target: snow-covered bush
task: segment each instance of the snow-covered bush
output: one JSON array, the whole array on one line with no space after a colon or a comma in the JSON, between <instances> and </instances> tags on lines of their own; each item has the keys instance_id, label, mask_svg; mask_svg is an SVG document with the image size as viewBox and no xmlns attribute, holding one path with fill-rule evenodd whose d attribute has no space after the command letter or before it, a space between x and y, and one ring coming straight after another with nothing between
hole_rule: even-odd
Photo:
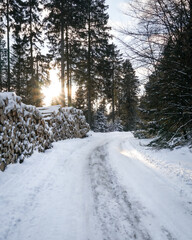
<instances>
[{"instance_id":1,"label":"snow-covered bush","mask_svg":"<svg viewBox=\"0 0 192 240\"><path fill-rule=\"evenodd\" d=\"M114 124L112 121L109 125L109 131L112 132L119 131L119 132L123 131L123 128L121 120L118 118L116 120L115 118Z\"/></svg>"},{"instance_id":2,"label":"snow-covered bush","mask_svg":"<svg viewBox=\"0 0 192 240\"><path fill-rule=\"evenodd\" d=\"M93 128L94 132L108 132L109 130L109 128L107 118L105 115L103 110L99 109L99 111L98 109L94 116L94 123Z\"/></svg>"}]
</instances>

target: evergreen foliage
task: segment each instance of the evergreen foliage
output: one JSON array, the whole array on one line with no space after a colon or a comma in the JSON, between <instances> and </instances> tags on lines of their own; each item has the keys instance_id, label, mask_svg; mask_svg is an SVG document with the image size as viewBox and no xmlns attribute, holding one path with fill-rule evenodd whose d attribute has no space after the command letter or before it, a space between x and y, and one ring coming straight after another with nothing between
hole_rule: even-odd
<instances>
[{"instance_id":1,"label":"evergreen foliage","mask_svg":"<svg viewBox=\"0 0 192 240\"><path fill-rule=\"evenodd\" d=\"M7 53L7 49L5 47L5 42L0 34L0 91L4 91L2 90L6 89L7 85L7 70L6 72L7 66L7 59L6 57Z\"/></svg>"},{"instance_id":2,"label":"evergreen foliage","mask_svg":"<svg viewBox=\"0 0 192 240\"><path fill-rule=\"evenodd\" d=\"M106 72L108 70L105 68L106 64L105 60L107 55L107 51L109 43L108 42L110 36L108 32L109 28L107 25L108 18L108 14L106 13L107 7L104 0L95 0L97 1L88 0L85 4L85 23L83 31L81 34L82 47L80 50L80 56L81 60L77 66L77 73L78 81L86 83L85 84L87 99L87 119L89 124L92 125L92 121L93 105L94 101L101 97L103 91L104 85L103 80L104 67ZM101 70L101 65L103 67Z\"/></svg>"},{"instance_id":3,"label":"evergreen foliage","mask_svg":"<svg viewBox=\"0 0 192 240\"><path fill-rule=\"evenodd\" d=\"M109 131L112 132L118 131L119 132L123 131L124 127L123 128L122 121L118 118L116 118L115 121L110 123L109 126Z\"/></svg>"},{"instance_id":4,"label":"evergreen foliage","mask_svg":"<svg viewBox=\"0 0 192 240\"><path fill-rule=\"evenodd\" d=\"M145 93L140 100L140 115L143 119L140 122L144 130L140 134L149 137L155 137L155 139L151 144L159 147L171 147L192 142L192 116L191 112L192 98L192 10L192 1L177 1L173 0L159 1L146 1L142 4L140 0L136 0L134 3L130 3L130 6L139 18L139 30L125 32L133 37L136 45L129 48L142 63L146 63L152 71L145 86Z\"/></svg>"},{"instance_id":5,"label":"evergreen foliage","mask_svg":"<svg viewBox=\"0 0 192 240\"><path fill-rule=\"evenodd\" d=\"M190 70L185 64L183 56L183 50L181 49L182 45L176 41L170 40L165 47L162 58L160 62L156 67L156 71L150 76L150 79L146 86L146 93L144 99L144 107L147 111L145 112L144 116L148 121L148 132L153 135L154 134L158 134L158 139L154 142L163 145L161 146L176 145L176 138L178 138L180 142L191 140L192 119L191 116L192 92L191 83L191 74L186 72Z\"/></svg>"},{"instance_id":6,"label":"evergreen foliage","mask_svg":"<svg viewBox=\"0 0 192 240\"><path fill-rule=\"evenodd\" d=\"M121 89L121 94L119 107L120 117L122 121L123 127L124 125L124 130L135 130L135 128L137 120L137 115L138 95L138 89L139 83L131 64L129 60L125 60L122 65L122 77L120 85Z\"/></svg>"},{"instance_id":7,"label":"evergreen foliage","mask_svg":"<svg viewBox=\"0 0 192 240\"><path fill-rule=\"evenodd\" d=\"M11 0L9 1L3 1L4 9L3 22L6 22L4 29L6 25L7 47L7 69L6 89L4 86L3 91L15 91L18 95L22 96L24 102L30 104L38 106L42 105L42 100L43 96L41 92L41 86L47 82L49 76L48 71L49 69L48 58L42 55L42 49L41 49L43 41L42 36L42 20L39 16L41 15L42 11L40 7L40 2L37 0L32 0L28 1L22 0ZM10 43L10 37L12 37L11 46Z\"/></svg>"},{"instance_id":8,"label":"evergreen foliage","mask_svg":"<svg viewBox=\"0 0 192 240\"><path fill-rule=\"evenodd\" d=\"M101 105L96 112L94 116L94 123L93 128L94 132L108 132L109 130L108 122L107 119L106 115L106 111L104 107L104 106Z\"/></svg>"},{"instance_id":9,"label":"evergreen foliage","mask_svg":"<svg viewBox=\"0 0 192 240\"><path fill-rule=\"evenodd\" d=\"M86 91L84 86L82 85L80 85L77 90L76 92L75 103L75 107L76 105L77 109L80 109L84 111L85 113L86 109Z\"/></svg>"},{"instance_id":10,"label":"evergreen foliage","mask_svg":"<svg viewBox=\"0 0 192 240\"><path fill-rule=\"evenodd\" d=\"M22 3L22 10L24 13L24 21L23 26L25 30L23 34L23 37L25 41L26 67L26 71L28 96L27 97L28 103L30 103L37 106L40 106L42 96L40 90L41 82L39 74L39 64L42 59L41 55L40 47L41 47L43 43L42 34L42 25L41 20L39 16L40 16L42 12L42 8L40 8L40 2L37 0L31 0Z\"/></svg>"},{"instance_id":11,"label":"evergreen foliage","mask_svg":"<svg viewBox=\"0 0 192 240\"><path fill-rule=\"evenodd\" d=\"M6 46L2 44L0 51L3 47L6 51L6 67L5 71L0 68L0 87L1 91L15 91L17 95L21 96L24 103L41 106L43 97L41 87L49 83L49 77L50 65L53 65L60 69L60 78L61 82L62 96L54 99L52 103L62 104L64 106L71 106L72 104L76 107L83 110L90 125L94 128L101 129L98 131L109 131L108 120L109 119L111 131L122 130L122 124L125 130L133 130L135 125L136 116L134 111L136 111L137 91L137 80L131 64L128 60L123 61L121 54L114 44L110 43L111 37L109 33L107 6L105 0L68 0L64 1L56 0L8 0L1 0L0 11L3 12L0 22L0 39L2 43L6 39ZM73 84L77 87L76 98L72 102L72 88ZM48 50L48 54L44 54L45 44L47 44ZM107 115L105 109L106 104L111 112ZM97 110L96 106L102 102L101 106Z\"/></svg>"},{"instance_id":12,"label":"evergreen foliage","mask_svg":"<svg viewBox=\"0 0 192 240\"><path fill-rule=\"evenodd\" d=\"M68 89L68 105L72 104L71 103L72 74L71 73L74 67L75 60L77 48L79 45L79 32L83 25L84 21L83 17L85 12L83 8L85 0L75 1L77 0L58 1L60 0L52 0L50 1L45 1L45 6L48 12L48 16L44 20L47 29L46 33L49 41L49 49L52 56L56 61L56 62L60 67L60 73L62 93L61 100L62 98L62 105L64 106L66 105L65 92L65 85Z\"/></svg>"}]
</instances>

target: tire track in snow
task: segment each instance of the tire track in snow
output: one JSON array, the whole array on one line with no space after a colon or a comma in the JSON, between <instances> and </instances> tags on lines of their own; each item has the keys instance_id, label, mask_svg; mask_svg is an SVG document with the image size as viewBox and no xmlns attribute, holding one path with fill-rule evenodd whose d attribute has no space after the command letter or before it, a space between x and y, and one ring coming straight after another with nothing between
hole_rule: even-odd
<instances>
[{"instance_id":1,"label":"tire track in snow","mask_svg":"<svg viewBox=\"0 0 192 240\"><path fill-rule=\"evenodd\" d=\"M103 146L96 148L91 155L89 165L91 181L91 185L93 194L96 211L97 216L100 223L103 234L103 240L125 240L130 239L151 240L150 236L141 224L139 215L137 209L137 203L131 202L130 201L127 193L121 185L119 184L115 174L111 168L108 162L108 157L105 149L106 149L107 144Z\"/></svg>"}]
</instances>

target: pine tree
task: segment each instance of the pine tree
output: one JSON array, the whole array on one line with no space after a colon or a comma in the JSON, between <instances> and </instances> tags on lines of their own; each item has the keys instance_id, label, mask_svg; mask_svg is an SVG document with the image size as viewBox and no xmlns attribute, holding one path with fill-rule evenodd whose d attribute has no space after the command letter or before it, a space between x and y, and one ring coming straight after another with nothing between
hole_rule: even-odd
<instances>
[{"instance_id":1,"label":"pine tree","mask_svg":"<svg viewBox=\"0 0 192 240\"><path fill-rule=\"evenodd\" d=\"M26 87L26 83L27 81L25 71L26 73L26 65L25 46L26 42L22 36L22 26L24 23L24 11L22 11L22 2L18 1L12 1L12 9L10 13L11 16L14 21L14 23L12 26L13 36L14 42L12 46L13 51L11 61L12 59L12 66L13 64L12 71L12 87L16 93L17 95L22 97L23 101L27 101L26 96L26 91L27 91Z\"/></svg>"},{"instance_id":2,"label":"pine tree","mask_svg":"<svg viewBox=\"0 0 192 240\"><path fill-rule=\"evenodd\" d=\"M119 132L123 131L123 127L122 122L120 119L121 118L116 118L115 121L110 123L109 126L109 131L112 132L118 131Z\"/></svg>"},{"instance_id":3,"label":"pine tree","mask_svg":"<svg viewBox=\"0 0 192 240\"><path fill-rule=\"evenodd\" d=\"M119 118L119 102L121 91L120 87L122 72L122 61L120 52L116 47L114 44L110 44L108 49L108 53L106 59L106 67L103 67L105 64L102 63L103 66L101 67L103 69L104 73L103 77L104 81L104 93L109 103L111 103L111 110L110 118L114 124L115 120Z\"/></svg>"},{"instance_id":4,"label":"pine tree","mask_svg":"<svg viewBox=\"0 0 192 240\"><path fill-rule=\"evenodd\" d=\"M139 131L137 132L137 136L143 138L148 138L153 137L158 133L159 129L159 127L157 113L159 113L162 111L158 108L162 105L160 104L159 104L161 100L161 96L159 96L159 89L158 82L156 76L156 72L155 72L149 77L149 81L145 84L145 91L144 95L140 97L139 110L139 115L140 119L139 126Z\"/></svg>"},{"instance_id":5,"label":"pine tree","mask_svg":"<svg viewBox=\"0 0 192 240\"><path fill-rule=\"evenodd\" d=\"M77 48L80 44L78 39L79 39L78 34L83 25L84 11L83 13L84 0L69 0L63 1L55 0L51 0L45 5L48 11L48 15L44 20L47 26L47 36L49 40L50 46L50 51L59 65L61 70L60 78L61 80L62 104L66 105L65 87L67 86L68 92L68 105L72 104L71 103L72 73L74 67Z\"/></svg>"},{"instance_id":6,"label":"pine tree","mask_svg":"<svg viewBox=\"0 0 192 240\"><path fill-rule=\"evenodd\" d=\"M3 37L0 36L0 91L5 91L7 88L7 49L5 47L6 44L4 40L3 41Z\"/></svg>"},{"instance_id":7,"label":"pine tree","mask_svg":"<svg viewBox=\"0 0 192 240\"><path fill-rule=\"evenodd\" d=\"M123 63L122 68L122 75L119 100L119 107L120 117L125 130L134 130L136 125L137 117L138 94L138 89L139 83L131 64L129 60L125 60Z\"/></svg>"},{"instance_id":8,"label":"pine tree","mask_svg":"<svg viewBox=\"0 0 192 240\"><path fill-rule=\"evenodd\" d=\"M5 33L4 26L3 18L3 14L5 11L5 7L3 3L4 2L0 2L0 91L3 91L5 88L6 78L6 74L5 65L6 61L4 55L6 55L5 42L3 38Z\"/></svg>"},{"instance_id":9,"label":"pine tree","mask_svg":"<svg viewBox=\"0 0 192 240\"><path fill-rule=\"evenodd\" d=\"M164 49L163 55L159 63L156 67L156 71L151 75L150 80L146 86L146 92L144 109L147 111L144 116L148 121L148 132L158 135L158 137L153 144L165 147L166 146L173 146L176 144L181 144L182 140L185 142L191 140L191 129L192 125L191 110L192 97L191 78L189 63L185 63L188 52L185 50L186 38L183 34L176 40L170 39ZM177 139L179 139L177 143Z\"/></svg>"},{"instance_id":10,"label":"pine tree","mask_svg":"<svg viewBox=\"0 0 192 240\"><path fill-rule=\"evenodd\" d=\"M2 41L6 40L6 65L5 63L4 65L5 57L4 60L2 63L4 66L2 70L4 72L0 73L3 75L3 81L1 80L3 83L3 90L10 91L11 87L11 83L10 64L10 27L11 23L10 12L11 7L10 0L2 0L0 3L0 31L1 45L2 43ZM4 45L0 47L4 49L5 49ZM6 67L6 74L4 73L5 69L5 65ZM3 53L0 54L5 56L5 52ZM5 81L5 77L6 75L6 79Z\"/></svg>"},{"instance_id":11,"label":"pine tree","mask_svg":"<svg viewBox=\"0 0 192 240\"><path fill-rule=\"evenodd\" d=\"M13 47L13 58L12 62L13 62L12 78L13 82L12 86L18 96L22 97L22 101L27 102L27 98L26 93L27 89L26 80L26 73L25 75L26 69L26 65L25 50L23 47L23 43L22 39L18 36L16 37L15 38L15 42L12 47Z\"/></svg>"},{"instance_id":12,"label":"pine tree","mask_svg":"<svg viewBox=\"0 0 192 240\"><path fill-rule=\"evenodd\" d=\"M75 107L78 109L80 109L84 111L85 113L86 109L86 96L85 92L86 94L85 87L82 85L80 85L77 90L76 92L75 103Z\"/></svg>"},{"instance_id":13,"label":"pine tree","mask_svg":"<svg viewBox=\"0 0 192 240\"><path fill-rule=\"evenodd\" d=\"M128 31L123 33L129 34L134 38L135 46L131 46L127 43L127 47L134 52L136 58L152 65L153 72L149 78L149 81L146 85L146 92L145 96L141 98L141 108L144 121L147 122L148 136L157 134L156 144L163 146L172 145L180 144L178 138L182 142L189 142L191 138L191 128L192 116L191 111L192 97L192 1L182 1L169 0L163 1L159 0L155 1L147 1L143 4L138 4L142 2L136 0L134 5L132 2L133 12L137 9L136 13L139 18L139 31L134 32Z\"/></svg>"},{"instance_id":14,"label":"pine tree","mask_svg":"<svg viewBox=\"0 0 192 240\"><path fill-rule=\"evenodd\" d=\"M5 32L4 31L3 14L5 10L4 11L4 6L3 1L0 1L0 36L2 39Z\"/></svg>"},{"instance_id":15,"label":"pine tree","mask_svg":"<svg viewBox=\"0 0 192 240\"><path fill-rule=\"evenodd\" d=\"M39 16L42 10L39 6L39 1L37 0L24 1L20 0L10 0L10 9L9 13L12 20L12 25L13 39L14 41L12 45L13 52L12 53L12 88L17 94L22 96L24 102L30 104L38 106L42 105L42 99L41 86L48 81L49 74L48 73L49 69L49 65L46 58L42 55L40 47L42 47L42 24L41 20Z\"/></svg>"},{"instance_id":16,"label":"pine tree","mask_svg":"<svg viewBox=\"0 0 192 240\"><path fill-rule=\"evenodd\" d=\"M109 130L108 122L107 120L105 107L102 105L100 105L100 106L96 112L94 116L94 121L93 128L94 132L108 132Z\"/></svg>"},{"instance_id":17,"label":"pine tree","mask_svg":"<svg viewBox=\"0 0 192 240\"><path fill-rule=\"evenodd\" d=\"M92 125L92 120L93 104L94 100L98 99L98 94L100 89L103 85L102 78L102 73L99 68L99 62L105 58L108 44L109 34L108 32L109 28L107 25L108 17L107 12L106 14L107 7L104 0L98 0L94 1L92 0L88 0L85 4L86 15L84 32L82 34L83 45L81 50L82 62L80 62L80 67L78 67L80 78L83 81L85 81L87 96L87 119L89 124Z\"/></svg>"},{"instance_id":18,"label":"pine tree","mask_svg":"<svg viewBox=\"0 0 192 240\"><path fill-rule=\"evenodd\" d=\"M31 1L26 1L22 3L22 5L24 13L24 32L23 30L25 45L25 54L28 54L27 61L26 78L27 76L27 95L28 103L38 106L39 106L41 101L40 86L39 82L37 78L37 66L35 66L35 62L37 61L38 55L40 55L41 54L39 49L43 42L41 36L42 38L42 26L41 22L40 17L39 17L42 11L40 7L39 2L38 0L29 0Z\"/></svg>"}]
</instances>

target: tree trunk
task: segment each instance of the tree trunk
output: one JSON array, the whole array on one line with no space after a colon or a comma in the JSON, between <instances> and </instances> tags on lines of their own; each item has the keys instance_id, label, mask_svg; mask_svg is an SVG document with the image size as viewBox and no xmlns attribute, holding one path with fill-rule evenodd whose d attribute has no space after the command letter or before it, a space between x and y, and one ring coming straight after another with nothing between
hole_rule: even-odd
<instances>
[{"instance_id":1,"label":"tree trunk","mask_svg":"<svg viewBox=\"0 0 192 240\"><path fill-rule=\"evenodd\" d=\"M0 39L0 91L2 91L2 67L1 60L2 62L1 55L2 47L1 38Z\"/></svg>"},{"instance_id":2,"label":"tree trunk","mask_svg":"<svg viewBox=\"0 0 192 240\"><path fill-rule=\"evenodd\" d=\"M61 103L64 108L65 106L65 81L64 77L65 75L64 70L65 72L64 57L64 22L63 15L62 13L61 20Z\"/></svg>"},{"instance_id":3,"label":"tree trunk","mask_svg":"<svg viewBox=\"0 0 192 240\"><path fill-rule=\"evenodd\" d=\"M33 33L32 24L32 7L30 4L30 67L31 73L32 85L33 83L33 40L32 31Z\"/></svg>"},{"instance_id":4,"label":"tree trunk","mask_svg":"<svg viewBox=\"0 0 192 240\"><path fill-rule=\"evenodd\" d=\"M72 105L71 104L71 100L70 89L70 75L69 60L70 62L69 57L69 42L68 31L68 27L66 23L66 54L67 70L67 84L68 100L68 106Z\"/></svg>"},{"instance_id":5,"label":"tree trunk","mask_svg":"<svg viewBox=\"0 0 192 240\"><path fill-rule=\"evenodd\" d=\"M9 15L9 0L7 0L7 65L8 63L7 70L7 91L10 92L10 30Z\"/></svg>"},{"instance_id":6,"label":"tree trunk","mask_svg":"<svg viewBox=\"0 0 192 240\"><path fill-rule=\"evenodd\" d=\"M190 62L191 66L189 67L192 67L192 0L190 0L189 5L190 9L190 13L189 28L189 37L190 47L189 45L190 49L189 48L190 51Z\"/></svg>"},{"instance_id":7,"label":"tree trunk","mask_svg":"<svg viewBox=\"0 0 192 240\"><path fill-rule=\"evenodd\" d=\"M70 62L70 70L71 68L70 75L70 90L71 102L72 104L72 62ZM69 48L70 50L70 55L72 59L72 48L71 43Z\"/></svg>"},{"instance_id":8,"label":"tree trunk","mask_svg":"<svg viewBox=\"0 0 192 240\"><path fill-rule=\"evenodd\" d=\"M87 68L88 72L87 87L87 94L88 110L88 122L91 127L91 89L92 91L91 86L91 21L90 4L91 4L89 0L89 8L88 25L88 51Z\"/></svg>"},{"instance_id":9,"label":"tree trunk","mask_svg":"<svg viewBox=\"0 0 192 240\"><path fill-rule=\"evenodd\" d=\"M21 67L21 61L20 52L19 55L19 62L18 63L19 67L19 71L17 73L17 84L16 82L17 90L17 95L20 96L21 94L21 69L20 71Z\"/></svg>"},{"instance_id":10,"label":"tree trunk","mask_svg":"<svg viewBox=\"0 0 192 240\"><path fill-rule=\"evenodd\" d=\"M113 68L112 72L113 70L112 77L112 120L114 124L115 121L115 78L114 73L115 75L115 70L114 61L113 64Z\"/></svg>"}]
</instances>

